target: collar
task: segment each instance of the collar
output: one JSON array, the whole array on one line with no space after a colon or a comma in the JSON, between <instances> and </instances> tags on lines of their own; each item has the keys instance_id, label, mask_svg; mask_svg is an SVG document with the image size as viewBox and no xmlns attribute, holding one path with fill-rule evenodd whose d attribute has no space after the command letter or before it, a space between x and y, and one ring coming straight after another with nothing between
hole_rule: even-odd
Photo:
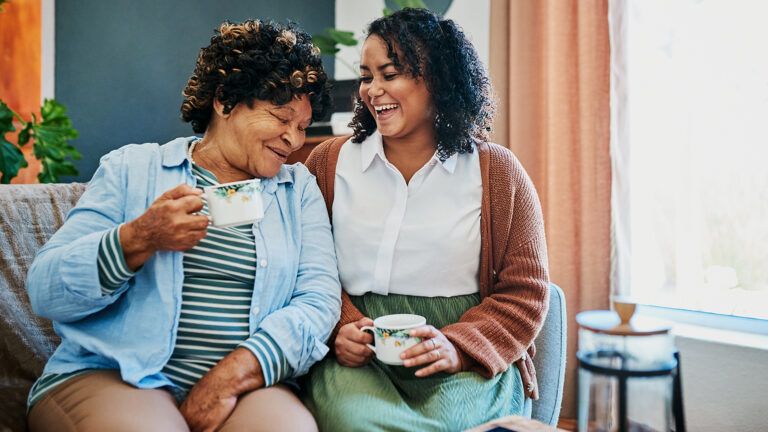
<instances>
[{"instance_id":1,"label":"collar","mask_svg":"<svg viewBox=\"0 0 768 432\"><path fill-rule=\"evenodd\" d=\"M196 136L177 138L161 146L162 156L162 163L163 167L176 167L185 163L189 163L187 154L190 143L195 140L200 138ZM278 173L275 177L262 179L261 183L264 191L271 193L275 193L279 184L286 183L293 183L294 179L291 171L284 164Z\"/></svg>"},{"instance_id":2,"label":"collar","mask_svg":"<svg viewBox=\"0 0 768 432\"><path fill-rule=\"evenodd\" d=\"M381 135L377 130L361 143L361 171L364 172L369 168L377 155L382 161L386 161L386 156L383 147L383 140ZM427 163L440 165L448 174L453 174L457 164L458 156L457 152L441 163L436 152Z\"/></svg>"},{"instance_id":3,"label":"collar","mask_svg":"<svg viewBox=\"0 0 768 432\"><path fill-rule=\"evenodd\" d=\"M456 168L457 163L459 154L455 153L449 157L449 158L442 162L440 162L436 152L434 156L433 154L433 159L437 161L440 166L449 174L453 174Z\"/></svg>"},{"instance_id":4,"label":"collar","mask_svg":"<svg viewBox=\"0 0 768 432\"><path fill-rule=\"evenodd\" d=\"M183 137L177 138L161 146L161 151L162 153L161 158L163 167L175 167L179 166L188 160L187 155L187 151L190 143L195 140L200 138L196 136L191 136L189 137Z\"/></svg>"},{"instance_id":5,"label":"collar","mask_svg":"<svg viewBox=\"0 0 768 432\"><path fill-rule=\"evenodd\" d=\"M361 143L361 171L364 172L369 168L376 156L378 156L382 161L386 161L386 157L384 153L382 135L376 130Z\"/></svg>"}]
</instances>

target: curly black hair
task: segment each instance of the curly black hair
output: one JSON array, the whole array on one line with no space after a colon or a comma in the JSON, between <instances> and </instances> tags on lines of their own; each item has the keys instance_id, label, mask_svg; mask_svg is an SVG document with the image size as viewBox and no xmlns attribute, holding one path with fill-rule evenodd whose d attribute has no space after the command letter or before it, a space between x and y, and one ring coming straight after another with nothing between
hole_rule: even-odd
<instances>
[{"instance_id":1,"label":"curly black hair","mask_svg":"<svg viewBox=\"0 0 768 432\"><path fill-rule=\"evenodd\" d=\"M445 19L426 9L405 8L390 15L373 21L367 29L367 37L376 35L382 38L386 44L389 57L397 69L424 80L436 110L434 124L436 135L438 156L442 161L457 153L472 153L475 140L488 141L496 105L488 74L475 49L462 30L453 20ZM375 119L358 95L356 100L353 120L349 125L354 131L353 142L360 143L376 130Z\"/></svg>"},{"instance_id":2,"label":"curly black hair","mask_svg":"<svg viewBox=\"0 0 768 432\"><path fill-rule=\"evenodd\" d=\"M308 96L312 109L312 120L317 121L325 115L330 106L330 97L328 79L322 65L319 49L312 45L311 37L292 23L283 25L270 21L248 20L242 23L233 23L226 21L219 26L211 40L210 45L201 49L194 70L183 92L184 99L181 108L182 121L190 122L195 133L204 133L212 117L214 97L223 104L225 113L231 112L237 104L243 102L252 108L254 100L265 100L277 105L289 103L294 97L304 94Z\"/></svg>"}]
</instances>

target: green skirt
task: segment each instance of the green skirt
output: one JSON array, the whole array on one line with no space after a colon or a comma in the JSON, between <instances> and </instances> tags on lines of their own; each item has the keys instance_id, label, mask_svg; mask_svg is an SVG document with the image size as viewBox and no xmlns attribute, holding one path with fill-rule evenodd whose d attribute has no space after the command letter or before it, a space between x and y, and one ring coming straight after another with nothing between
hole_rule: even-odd
<instances>
[{"instance_id":1,"label":"green skirt","mask_svg":"<svg viewBox=\"0 0 768 432\"><path fill-rule=\"evenodd\" d=\"M496 418L523 413L524 396L520 374L516 367L512 366L502 373L488 380L475 372L442 373L423 378L416 377L414 373L418 368L386 365L375 360L362 368L350 368L339 365L334 357L328 357L315 366L306 380L303 399L314 415L321 431L338 432L353 431L458 431L473 427ZM364 315L373 318L393 313L411 313L425 316L428 323L437 328L456 322L466 310L478 304L480 299L478 294L452 297L422 297L398 295L385 296L370 293L351 299Z\"/></svg>"}]
</instances>

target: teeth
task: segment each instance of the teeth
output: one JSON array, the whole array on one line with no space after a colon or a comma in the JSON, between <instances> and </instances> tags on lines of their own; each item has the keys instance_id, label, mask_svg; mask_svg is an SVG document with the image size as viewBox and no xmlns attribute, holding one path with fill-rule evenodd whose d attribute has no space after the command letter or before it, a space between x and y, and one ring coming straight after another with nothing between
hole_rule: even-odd
<instances>
[{"instance_id":1,"label":"teeth","mask_svg":"<svg viewBox=\"0 0 768 432\"><path fill-rule=\"evenodd\" d=\"M398 107L398 105L396 104L388 104L386 105L376 106L375 109L377 112L380 112L386 109L393 109Z\"/></svg>"}]
</instances>

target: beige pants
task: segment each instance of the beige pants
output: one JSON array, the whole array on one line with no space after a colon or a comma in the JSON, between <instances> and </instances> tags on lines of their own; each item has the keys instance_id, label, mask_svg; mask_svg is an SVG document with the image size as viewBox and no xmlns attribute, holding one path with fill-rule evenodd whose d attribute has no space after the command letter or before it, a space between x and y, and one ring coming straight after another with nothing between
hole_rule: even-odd
<instances>
[{"instance_id":1,"label":"beige pants","mask_svg":"<svg viewBox=\"0 0 768 432\"><path fill-rule=\"evenodd\" d=\"M60 385L36 403L28 417L28 424L31 432L46 431L164 431L189 431L185 421L178 410L175 400L168 392L158 389L138 389L123 382L116 371L97 371L82 375ZM242 431L316 431L317 427L311 414L288 388L281 385L244 394L239 400L235 410L219 430L227 432Z\"/></svg>"}]
</instances>

